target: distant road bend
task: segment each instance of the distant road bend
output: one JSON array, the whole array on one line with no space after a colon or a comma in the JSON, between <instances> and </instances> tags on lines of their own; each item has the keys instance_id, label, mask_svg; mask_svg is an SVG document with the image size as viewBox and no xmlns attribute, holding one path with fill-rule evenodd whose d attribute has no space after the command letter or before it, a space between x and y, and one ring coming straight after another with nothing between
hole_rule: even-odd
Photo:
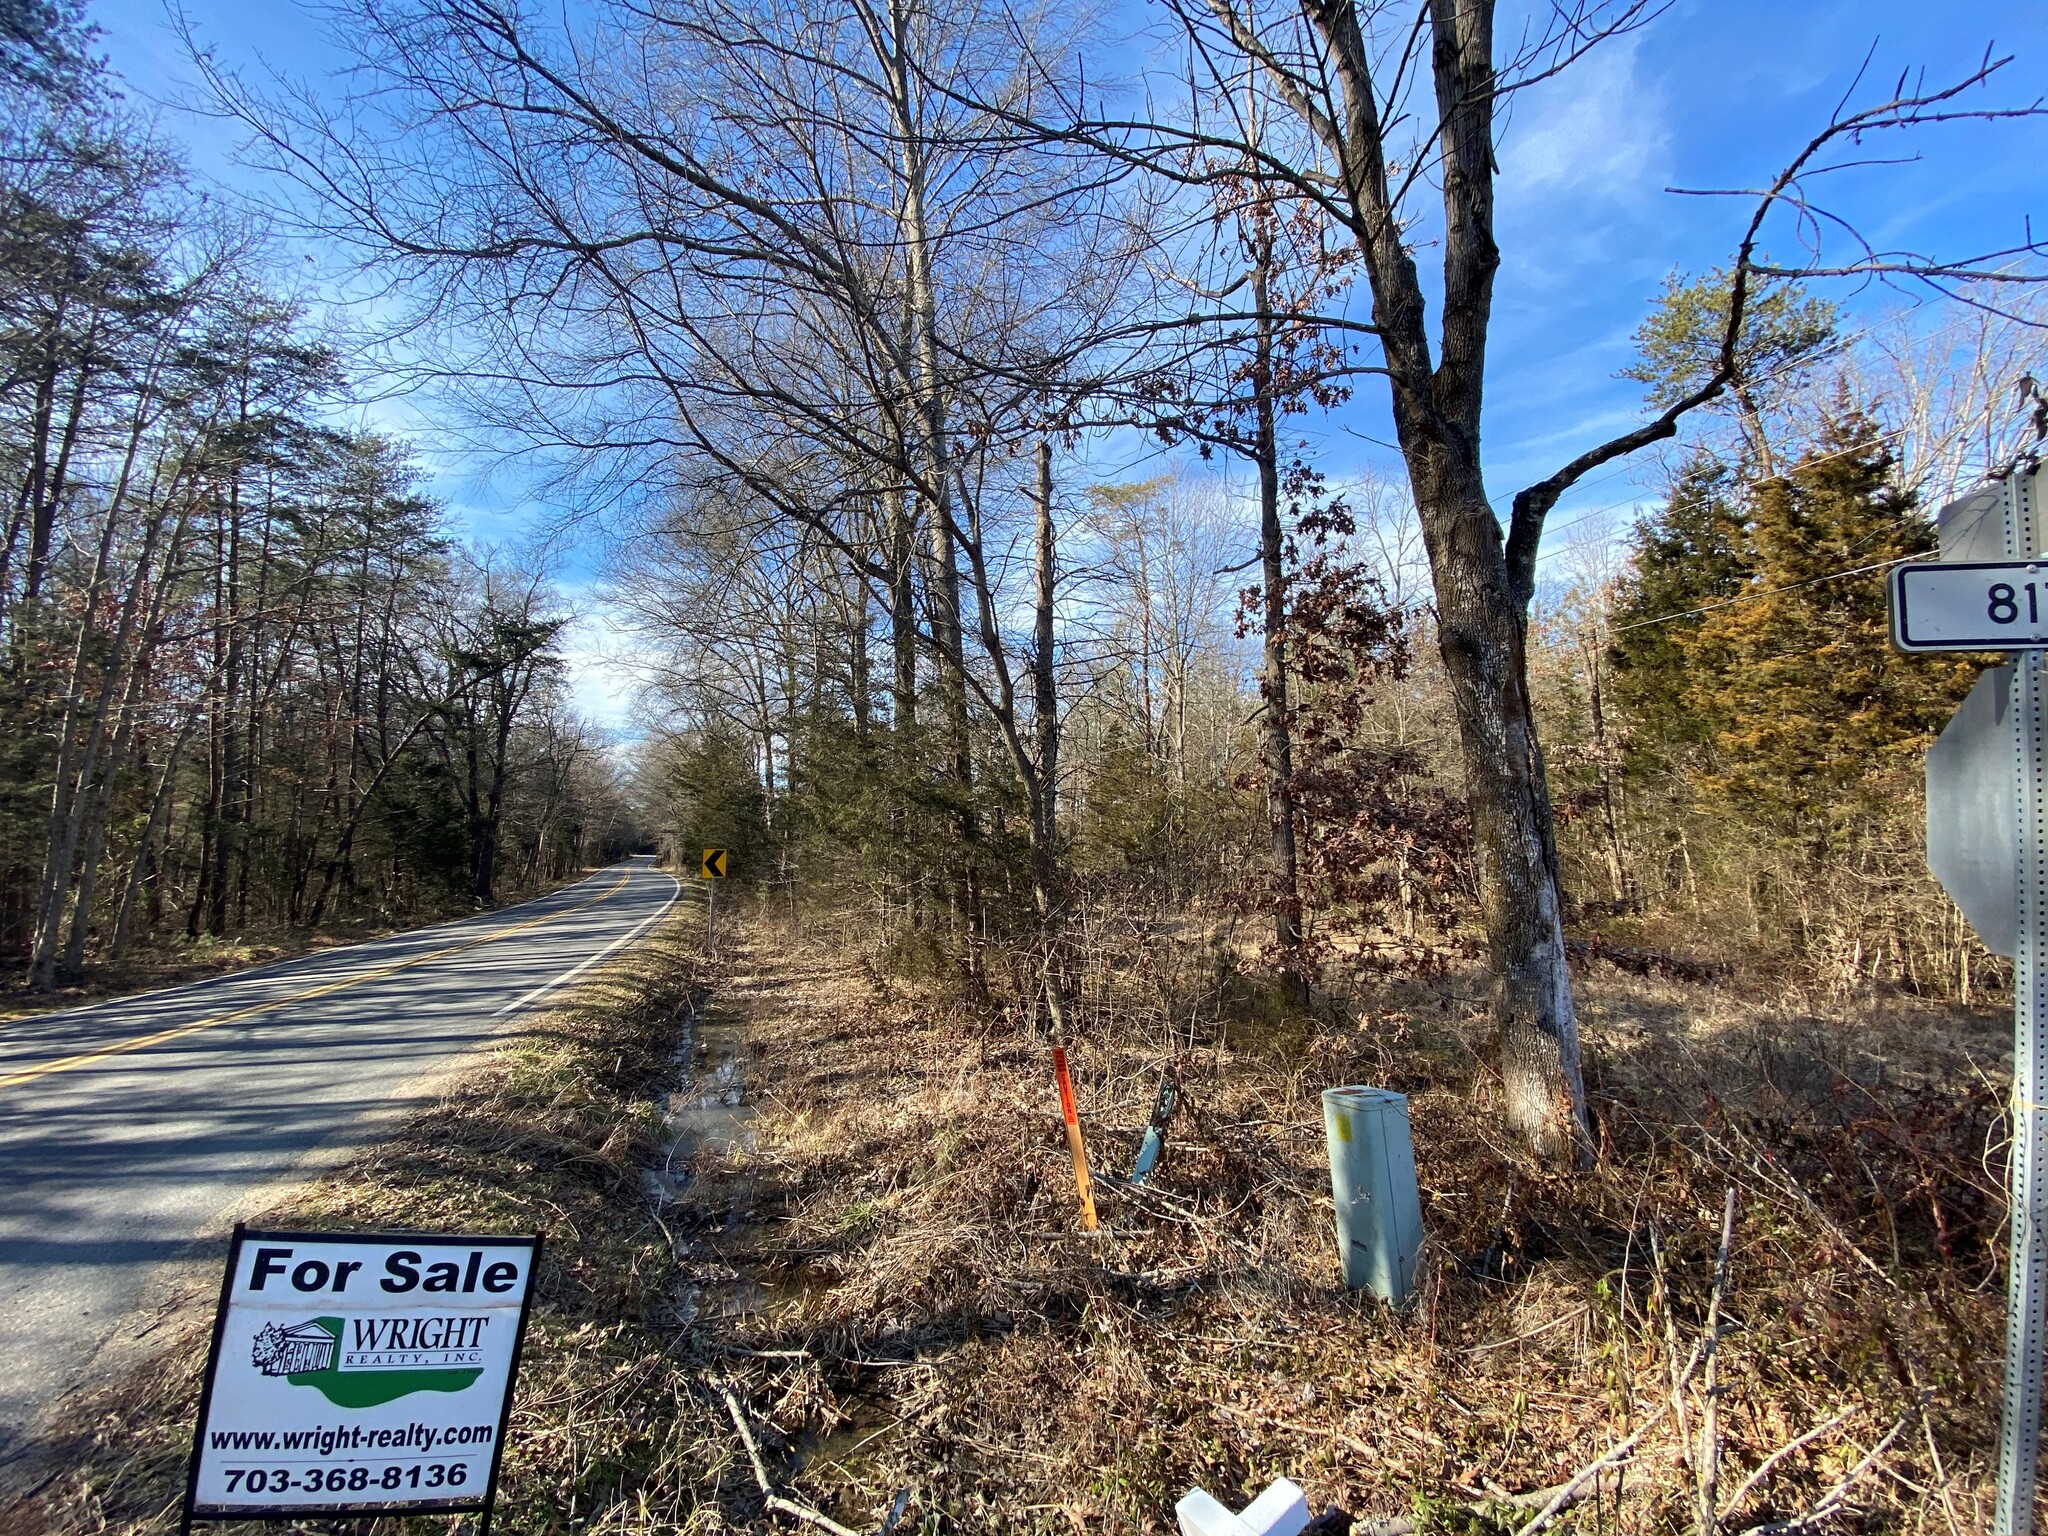
<instances>
[{"instance_id":1,"label":"distant road bend","mask_svg":"<svg viewBox=\"0 0 2048 1536\"><path fill-rule=\"evenodd\" d=\"M679 897L680 883L639 857L527 904L200 982L0 1025L0 1484L23 1470L38 1423L144 1300L146 1280L161 1262L193 1254L195 1241L252 1191L288 1176L313 1151L361 1142L388 1111L409 1107L402 1089L502 1030L514 1015L645 932Z\"/></svg>"}]
</instances>

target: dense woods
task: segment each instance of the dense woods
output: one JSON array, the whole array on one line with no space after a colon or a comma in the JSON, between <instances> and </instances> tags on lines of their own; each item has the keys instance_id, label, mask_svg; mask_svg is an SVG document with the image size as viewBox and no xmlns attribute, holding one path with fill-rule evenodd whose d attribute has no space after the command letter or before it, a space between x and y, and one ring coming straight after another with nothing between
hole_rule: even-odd
<instances>
[{"instance_id":1,"label":"dense woods","mask_svg":"<svg viewBox=\"0 0 2048 1536\"><path fill-rule=\"evenodd\" d=\"M429 497L410 448L364 424L369 388L351 373L312 300L291 291L262 228L191 182L173 145L124 101L76 11L31 6L10 21L0 128L0 513L1 933L35 988L77 978L88 965L250 934L408 921L534 888L618 851L634 838L620 776L594 731L567 706L560 673L564 601L538 570L502 553L465 547Z\"/></svg>"},{"instance_id":2,"label":"dense woods","mask_svg":"<svg viewBox=\"0 0 2048 1536\"><path fill-rule=\"evenodd\" d=\"M197 194L169 147L121 103L76 13L44 12L10 79L7 635L9 935L38 986L149 941L412 916L532 888L655 830L671 851L730 845L744 879L778 903L867 914L890 957L1066 1034L1101 936L1132 924L1213 938L1249 981L1297 1007L1389 968L1432 976L1483 957L1508 1120L1546 1158L1584 1154L1568 951L1710 970L1737 955L1844 987L1878 978L1946 996L1997 980L1920 869L1914 764L1972 669L1898 660L1882 643L1882 568L1931 546L1930 509L2020 452L2037 327L2012 261L1902 268L1998 301L1841 315L1817 283L1843 260L1771 267L1758 252L1781 203L1860 136L1978 114L1996 62L1948 88L1845 105L1730 234L1732 266L1670 283L1637 336L1644 423L1577 456L1495 518L1476 454L1492 273L1492 103L1642 18L1595 7L1499 60L1486 6L1447 11L1403 42L1368 38L1319 13L1171 10L1199 67L1183 114L1119 115L1082 69L1091 27L991 4L759 6L684 0L607 16L618 50L491 0L363 6L341 32L381 90L348 119L199 62L294 199L280 221L350 250L397 304L411 362L469 427L544 455L563 495L613 535L609 599L653 661L651 729L629 768L565 702L565 603L539 562L462 544L406 446L363 425L368 393L320 305L274 278L270 227ZM1379 475L1318 462L1319 422L1368 399L1391 407L1399 453ZM1591 513L1579 541L1541 543L1549 508L1588 475L1647 509L1629 537ZM1391 230L1428 196L1447 233L1440 297ZM1416 92L1434 99L1435 133L1395 145Z\"/></svg>"},{"instance_id":3,"label":"dense woods","mask_svg":"<svg viewBox=\"0 0 2048 1536\"><path fill-rule=\"evenodd\" d=\"M2048 432L2048 268L2023 209L1906 169L1935 142L1954 166L2048 117L1995 49L1943 77L1771 39L1804 80L1759 127L1764 88L1705 63L1729 187L1640 185L1697 199L1628 253L1553 167L1663 123L1627 68L1644 28L1728 25L1652 1L1142 0L1103 10L989 0L321 0L318 82L270 72L174 10L183 84L236 157L226 186L188 167L172 128L131 101L76 0L0 0L0 931L13 990L110 989L527 898L629 854L656 854L519 957L554 979L432 977L494 1053L280 1219L385 1229L547 1231L498 1489L504 1530L1158 1532L1193 1485L1245 1502L1286 1474L1382 1535L1975 1530L2020 1463L1998 1448L2002 1292L2030 1230L2006 1191L2031 1106L2006 1077L2013 965L1986 952L1926 868L1925 752L1991 658L1900 654L1887 636L1887 572L1940 550L1940 509L2040 467ZM37 1489L57 1528L161 1532L175 1515L204 1339L80 1414L78 1466ZM1412 1294L1382 1308L1332 1263L1346 1083L1387 1117L1383 1173L1417 1188ZM2018 231L1982 251L1892 249L1922 229ZM72 1092L97 1053L27 1067Z\"/></svg>"},{"instance_id":4,"label":"dense woods","mask_svg":"<svg viewBox=\"0 0 2048 1536\"><path fill-rule=\"evenodd\" d=\"M1933 550L1932 508L2023 448L2032 430L2008 402L2033 350L2015 350L1979 398L1975 459L1915 429L1911 396L1872 384L1884 346L1909 346L1922 317L1900 314L1855 343L1833 336L1774 409L1777 474L1764 474L1735 417L1672 454L1668 486L1628 525L1558 549L1538 590L1530 629L1531 688L1551 770L1570 932L1597 954L1684 974L1737 964L1840 992L1881 981L1934 997L1967 997L2000 977L1925 870L1922 753L1976 676L1973 664L1901 658L1887 642L1883 568ZM1247 563L1262 547L1243 483L1200 466L1151 481L1091 484L1071 499L1055 653L1062 688L1060 810L1074 913L1230 929L1247 968L1278 981L1300 963L1319 987L1342 991L1393 966L1430 974L1469 951L1476 894L1470 828L1414 519L1385 482L1333 485L1289 523L1280 543L1290 756L1282 782L1296 854L1293 901L1284 902L1268 839L1274 756L1260 725L1265 690L1264 595ZM870 902L900 950L965 957L944 945L948 844L900 837L905 795L872 764L889 715L849 686L884 635L821 622L792 574L782 604L736 607L732 568L697 542L702 524L666 524L620 586L652 632L674 635L663 697L688 725L650 753L662 830L674 847L732 843L749 878L788 902ZM991 721L978 749L984 788L984 930L1016 938L1030 931L1025 835ZM2021 325L1989 317L1951 335L1927 389L1950 391ZM1257 915L1285 905L1303 936L1297 960Z\"/></svg>"}]
</instances>

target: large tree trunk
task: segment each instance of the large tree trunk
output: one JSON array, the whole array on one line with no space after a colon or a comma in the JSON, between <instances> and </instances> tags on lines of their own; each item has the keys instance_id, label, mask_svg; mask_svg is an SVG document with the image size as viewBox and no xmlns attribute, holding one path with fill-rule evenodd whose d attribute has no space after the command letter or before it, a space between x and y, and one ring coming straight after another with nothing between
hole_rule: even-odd
<instances>
[{"instance_id":1,"label":"large tree trunk","mask_svg":"<svg viewBox=\"0 0 2048 1536\"><path fill-rule=\"evenodd\" d=\"M891 650L892 730L906 746L915 727L917 708L917 638L915 592L915 530L911 497L900 485L888 493L887 556ZM898 765L907 770L908 762Z\"/></svg>"},{"instance_id":2,"label":"large tree trunk","mask_svg":"<svg viewBox=\"0 0 2048 1536\"><path fill-rule=\"evenodd\" d=\"M27 461L4 543L0 548L0 600L12 601L11 579L17 546L25 529L30 530L30 542L34 541L33 529L40 524L47 480L47 464L56 390L61 372L60 358L62 300L46 331L32 399ZM24 600L35 595L25 587Z\"/></svg>"},{"instance_id":3,"label":"large tree trunk","mask_svg":"<svg viewBox=\"0 0 2048 1536\"><path fill-rule=\"evenodd\" d=\"M494 902L510 735L515 706L508 693L501 698L494 739L494 751L481 822L474 896L486 907Z\"/></svg>"},{"instance_id":4,"label":"large tree trunk","mask_svg":"<svg viewBox=\"0 0 2048 1536\"><path fill-rule=\"evenodd\" d=\"M1406 231L1369 47L1355 0L1305 8L1327 49L1327 71L1341 98L1341 120L1319 116L1284 68L1237 24L1240 41L1279 75L1282 90L1327 146L1338 147L1349 234L1364 261L1400 447L1428 549L1438 610L1439 643L1455 701L1477 857L1480 901L1492 972L1491 1012L1509 1127L1533 1154L1548 1161L1579 1160L1588 1148L1577 1029L1565 956L1553 828L1526 680L1523 633L1530 592L1514 572L1533 567L1533 543L1513 568L1482 478L1480 445L1486 353L1499 249L1494 236L1494 0L1431 0L1426 9L1435 115L1436 182L1442 197L1440 333L1433 348L1425 294ZM1516 525L1521 541L1540 537L1540 514Z\"/></svg>"},{"instance_id":5,"label":"large tree trunk","mask_svg":"<svg viewBox=\"0 0 2048 1536\"><path fill-rule=\"evenodd\" d=\"M66 974L77 975L82 971L107 838L113 798L133 740L143 690L148 674L138 667L130 696L122 706L120 723L87 820L83 852L78 862L77 889L61 965Z\"/></svg>"},{"instance_id":6,"label":"large tree trunk","mask_svg":"<svg viewBox=\"0 0 2048 1536\"><path fill-rule=\"evenodd\" d=\"M107 578L122 508L118 498L105 511L91 574L79 613L58 728L59 751L55 768L42 873L39 885L31 968L32 984L40 991L54 986L64 906L72 888L80 823L79 807L88 789L89 765L81 772L79 755L96 750L105 729L108 698L115 679L117 661L106 664L97 708L90 710L87 741L79 740L79 716L87 710L86 677L94 652L94 613Z\"/></svg>"},{"instance_id":7,"label":"large tree trunk","mask_svg":"<svg viewBox=\"0 0 2048 1536\"><path fill-rule=\"evenodd\" d=\"M242 511L239 472L230 485L227 537L222 553L223 569L216 588L220 610L216 620L217 652L224 659L217 721L219 776L210 823L213 845L209 863L206 930L214 938L227 934L231 872L242 837L245 762L239 729L246 641L240 603Z\"/></svg>"},{"instance_id":8,"label":"large tree trunk","mask_svg":"<svg viewBox=\"0 0 2048 1536\"><path fill-rule=\"evenodd\" d=\"M220 808L221 771L218 679L208 684L208 696L205 704L207 735L207 790L197 822L198 861L192 899L186 918L186 937L196 940L201 934L211 880L211 855L215 845L212 829Z\"/></svg>"},{"instance_id":9,"label":"large tree trunk","mask_svg":"<svg viewBox=\"0 0 2048 1536\"><path fill-rule=\"evenodd\" d=\"M114 801L143 710L152 673L151 662L173 586L169 578L180 560L190 503L177 519L161 567L155 564L155 547L166 515L160 509L151 515L129 592L125 598L98 707L99 716L80 776L80 796L97 771L98 785L85 820L83 854L77 865L77 892L61 965L73 975L81 970ZM119 715L114 738L104 764L97 764L97 743L111 709ZM136 615L143 588L151 589L149 608L138 626ZM119 705L115 706L114 684L125 666ZM130 656L130 636L136 636Z\"/></svg>"},{"instance_id":10,"label":"large tree trunk","mask_svg":"<svg viewBox=\"0 0 2048 1536\"><path fill-rule=\"evenodd\" d=\"M951 893L966 985L977 999L988 993L980 927L979 819L974 804L972 740L965 666L960 581L955 545L964 536L957 527L947 399L940 361L936 286L926 208L924 146L912 99L912 72L907 60L914 20L902 0L891 0L887 64L892 95L890 106L901 140L898 152L904 191L900 216L905 262L906 296L914 355L916 401L922 438L921 467L930 514L932 632L937 662L937 679L962 849L961 867Z\"/></svg>"},{"instance_id":11,"label":"large tree trunk","mask_svg":"<svg viewBox=\"0 0 2048 1536\"><path fill-rule=\"evenodd\" d=\"M846 622L846 658L850 707L853 714L857 741L866 762L872 763L873 721L873 672L869 646L869 592L866 582L856 579L845 596Z\"/></svg>"},{"instance_id":12,"label":"large tree trunk","mask_svg":"<svg viewBox=\"0 0 2048 1536\"><path fill-rule=\"evenodd\" d=\"M62 367L61 350L64 304L61 298L51 323L43 368L38 379L32 415L30 458L24 491L29 521L29 545L23 600L32 604L39 596L47 569L58 497L50 483L50 445L56 390ZM74 400L82 400L83 376Z\"/></svg>"},{"instance_id":13,"label":"large tree trunk","mask_svg":"<svg viewBox=\"0 0 2048 1536\"><path fill-rule=\"evenodd\" d=\"M105 772L97 804L108 802L126 747L131 714L123 704L114 760L102 769L100 756L116 701L130 693L129 650L143 593L150 586L155 546L167 514L160 507L149 515L145 538L109 644L96 646L95 612L110 577L116 538L126 507L147 418L143 406L137 405L120 471L105 511L92 573L79 615L75 649L60 727L60 754L52 796L52 820L46 855L32 976L38 990L53 986L58 968L58 940L66 903L79 869L78 852L97 773ZM102 650L100 683L82 746L75 741L79 713L85 706L84 681L89 651ZM97 832L87 838L84 884L80 896L87 920L101 846Z\"/></svg>"},{"instance_id":14,"label":"large tree trunk","mask_svg":"<svg viewBox=\"0 0 2048 1536\"><path fill-rule=\"evenodd\" d=\"M916 535L912 497L901 483L889 490L886 534L891 661L890 769L904 786L913 783L917 768L917 684ZM913 927L923 927L922 885L912 869L901 869L900 887L905 913ZM900 850L909 847L909 822L901 797L892 795L889 816L895 846Z\"/></svg>"},{"instance_id":15,"label":"large tree trunk","mask_svg":"<svg viewBox=\"0 0 2048 1536\"><path fill-rule=\"evenodd\" d=\"M256 586L247 630L250 679L243 711L242 738L245 744L236 821L241 830L234 883L234 928L239 932L247 927L255 828L262 825L258 795L264 772L264 722L269 704L288 664L289 634L267 678L265 664L276 505L274 475L266 474L262 530L256 558Z\"/></svg>"},{"instance_id":16,"label":"large tree trunk","mask_svg":"<svg viewBox=\"0 0 2048 1536\"><path fill-rule=\"evenodd\" d=\"M1442 456L1430 453L1415 480L1432 493L1417 498L1434 576L1441 654L1456 705L1477 862L1479 895L1492 972L1491 1011L1507 1121L1523 1144L1545 1161L1578 1161L1587 1143L1578 1033L1562 933L1562 902L1549 801L1526 680L1523 623L1511 593L1500 530L1474 467L1455 477L1436 473Z\"/></svg>"}]
</instances>

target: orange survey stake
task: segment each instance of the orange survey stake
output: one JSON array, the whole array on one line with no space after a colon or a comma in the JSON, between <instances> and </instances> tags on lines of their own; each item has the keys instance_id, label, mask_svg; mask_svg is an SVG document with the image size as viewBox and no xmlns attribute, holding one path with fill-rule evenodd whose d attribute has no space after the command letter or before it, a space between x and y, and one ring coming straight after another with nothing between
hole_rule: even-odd
<instances>
[{"instance_id":1,"label":"orange survey stake","mask_svg":"<svg viewBox=\"0 0 2048 1536\"><path fill-rule=\"evenodd\" d=\"M1074 1167L1075 1180L1080 1201L1083 1230L1093 1231L1099 1229L1085 1150L1065 1050L1060 1046L1054 1046L1053 1058L1063 1120Z\"/></svg>"}]
</instances>

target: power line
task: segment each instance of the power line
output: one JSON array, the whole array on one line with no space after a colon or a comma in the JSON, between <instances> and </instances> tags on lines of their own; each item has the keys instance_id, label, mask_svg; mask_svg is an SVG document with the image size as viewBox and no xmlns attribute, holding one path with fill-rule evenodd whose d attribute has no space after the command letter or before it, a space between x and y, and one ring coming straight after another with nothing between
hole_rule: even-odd
<instances>
[{"instance_id":1,"label":"power line","mask_svg":"<svg viewBox=\"0 0 2048 1536\"><path fill-rule=\"evenodd\" d=\"M1642 627L1649 627L1703 614L1733 605L1840 579L1885 569L1921 557L1914 555L1906 555L1871 564L1834 572L1782 586L1750 592L1703 606L1611 627L1610 635Z\"/></svg>"},{"instance_id":2,"label":"power line","mask_svg":"<svg viewBox=\"0 0 2048 1536\"><path fill-rule=\"evenodd\" d=\"M1588 521L1636 505L1636 501L1625 501L1589 511L1565 523L1544 529L1544 537L1563 533ZM1569 551L1559 548L1553 548L1538 554L1538 562Z\"/></svg>"}]
</instances>

